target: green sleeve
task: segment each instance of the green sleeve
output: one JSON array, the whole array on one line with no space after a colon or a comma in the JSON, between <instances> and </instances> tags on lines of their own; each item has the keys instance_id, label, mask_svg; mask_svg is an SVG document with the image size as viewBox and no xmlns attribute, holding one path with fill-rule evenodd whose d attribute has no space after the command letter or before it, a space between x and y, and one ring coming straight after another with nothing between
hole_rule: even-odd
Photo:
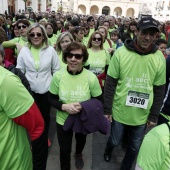
<instances>
[{"instance_id":1,"label":"green sleeve","mask_svg":"<svg viewBox=\"0 0 170 170\"><path fill-rule=\"evenodd\" d=\"M2 44L3 47L6 48L15 48L17 46L15 44L20 40L18 38L14 38L14 39L8 41L4 41Z\"/></svg>"},{"instance_id":2,"label":"green sleeve","mask_svg":"<svg viewBox=\"0 0 170 170\"><path fill-rule=\"evenodd\" d=\"M52 80L52 82L51 80L49 91L53 94L54 94L58 95L59 93L59 79L60 75L59 77L58 72L57 72L53 75Z\"/></svg>"}]
</instances>

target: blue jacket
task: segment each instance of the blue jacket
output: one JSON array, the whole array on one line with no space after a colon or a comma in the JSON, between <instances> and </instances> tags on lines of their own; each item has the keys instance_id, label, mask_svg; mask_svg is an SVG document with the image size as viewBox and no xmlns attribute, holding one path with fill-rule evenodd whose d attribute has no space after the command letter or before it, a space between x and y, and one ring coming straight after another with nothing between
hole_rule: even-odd
<instances>
[{"instance_id":1,"label":"blue jacket","mask_svg":"<svg viewBox=\"0 0 170 170\"><path fill-rule=\"evenodd\" d=\"M79 113L74 115L69 115L64 124L63 129L66 131L71 130L74 132L85 134L93 133L94 132L98 131L103 134L108 134L110 127L110 123L104 116L104 112L102 103L99 100L95 99L91 99L81 103L82 109L83 110Z\"/></svg>"}]
</instances>

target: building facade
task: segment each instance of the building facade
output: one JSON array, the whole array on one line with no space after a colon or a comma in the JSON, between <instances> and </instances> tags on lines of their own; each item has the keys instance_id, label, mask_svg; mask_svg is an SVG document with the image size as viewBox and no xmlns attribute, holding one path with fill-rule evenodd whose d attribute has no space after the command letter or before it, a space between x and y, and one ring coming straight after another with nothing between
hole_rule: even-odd
<instances>
[{"instance_id":1,"label":"building facade","mask_svg":"<svg viewBox=\"0 0 170 170\"><path fill-rule=\"evenodd\" d=\"M153 17L159 20L163 21L170 20L170 0L163 0L165 1L159 0L160 1L156 0L153 5Z\"/></svg>"},{"instance_id":2,"label":"building facade","mask_svg":"<svg viewBox=\"0 0 170 170\"><path fill-rule=\"evenodd\" d=\"M148 14L159 20L169 20L170 18L170 0L82 0L30 0L1 0L0 11L0 13L5 13L5 9L9 13L20 11L25 11L25 7L30 7L36 12L52 11L52 10L56 11L72 12L85 15L93 14L97 14L99 15L101 14L112 15L116 17L122 17L120 16L131 17L135 17L135 18L139 16L139 14Z\"/></svg>"},{"instance_id":3,"label":"building facade","mask_svg":"<svg viewBox=\"0 0 170 170\"><path fill-rule=\"evenodd\" d=\"M74 0L74 11L75 11L80 14L100 14L113 15L117 17L121 16L132 17L138 17L140 7L141 3L141 1L139 0L118 0L120 1L115 0L109 1L101 0L95 1L97 0L90 1L92 0L83 0L85 1L78 0Z\"/></svg>"}]
</instances>

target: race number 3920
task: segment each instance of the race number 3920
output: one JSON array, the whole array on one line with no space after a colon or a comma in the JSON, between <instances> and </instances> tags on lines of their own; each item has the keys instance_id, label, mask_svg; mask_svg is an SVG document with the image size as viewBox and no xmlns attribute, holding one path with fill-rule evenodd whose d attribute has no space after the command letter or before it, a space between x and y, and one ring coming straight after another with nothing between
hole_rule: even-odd
<instances>
[{"instance_id":1,"label":"race number 3920","mask_svg":"<svg viewBox=\"0 0 170 170\"><path fill-rule=\"evenodd\" d=\"M145 93L138 92L134 91L129 91L126 99L126 104L127 106L131 106L140 108L147 109L149 98L149 94Z\"/></svg>"}]
</instances>

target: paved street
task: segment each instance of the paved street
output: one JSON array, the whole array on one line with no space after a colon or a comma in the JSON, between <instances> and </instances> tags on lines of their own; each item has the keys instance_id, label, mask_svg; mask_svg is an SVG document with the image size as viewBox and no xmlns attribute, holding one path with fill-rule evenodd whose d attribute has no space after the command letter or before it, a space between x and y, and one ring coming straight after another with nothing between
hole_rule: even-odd
<instances>
[{"instance_id":1,"label":"paved street","mask_svg":"<svg viewBox=\"0 0 170 170\"><path fill-rule=\"evenodd\" d=\"M85 165L83 169L84 170L119 170L120 164L123 158L124 152L120 145L119 147L114 149L112 158L110 162L106 163L103 158L103 154L106 144L108 136L105 136L97 132L96 133L88 135L86 144L85 148L83 152L84 163ZM49 149L49 155L47 165L47 170L58 170L60 169L59 156L59 149L56 132L55 115L55 109L52 109L51 114L51 122L49 136L50 139L52 144L50 148ZM71 170L76 170L74 163L74 157L75 145L75 141L73 137L73 141L72 154L71 153L72 159L71 166L72 166Z\"/></svg>"}]
</instances>

